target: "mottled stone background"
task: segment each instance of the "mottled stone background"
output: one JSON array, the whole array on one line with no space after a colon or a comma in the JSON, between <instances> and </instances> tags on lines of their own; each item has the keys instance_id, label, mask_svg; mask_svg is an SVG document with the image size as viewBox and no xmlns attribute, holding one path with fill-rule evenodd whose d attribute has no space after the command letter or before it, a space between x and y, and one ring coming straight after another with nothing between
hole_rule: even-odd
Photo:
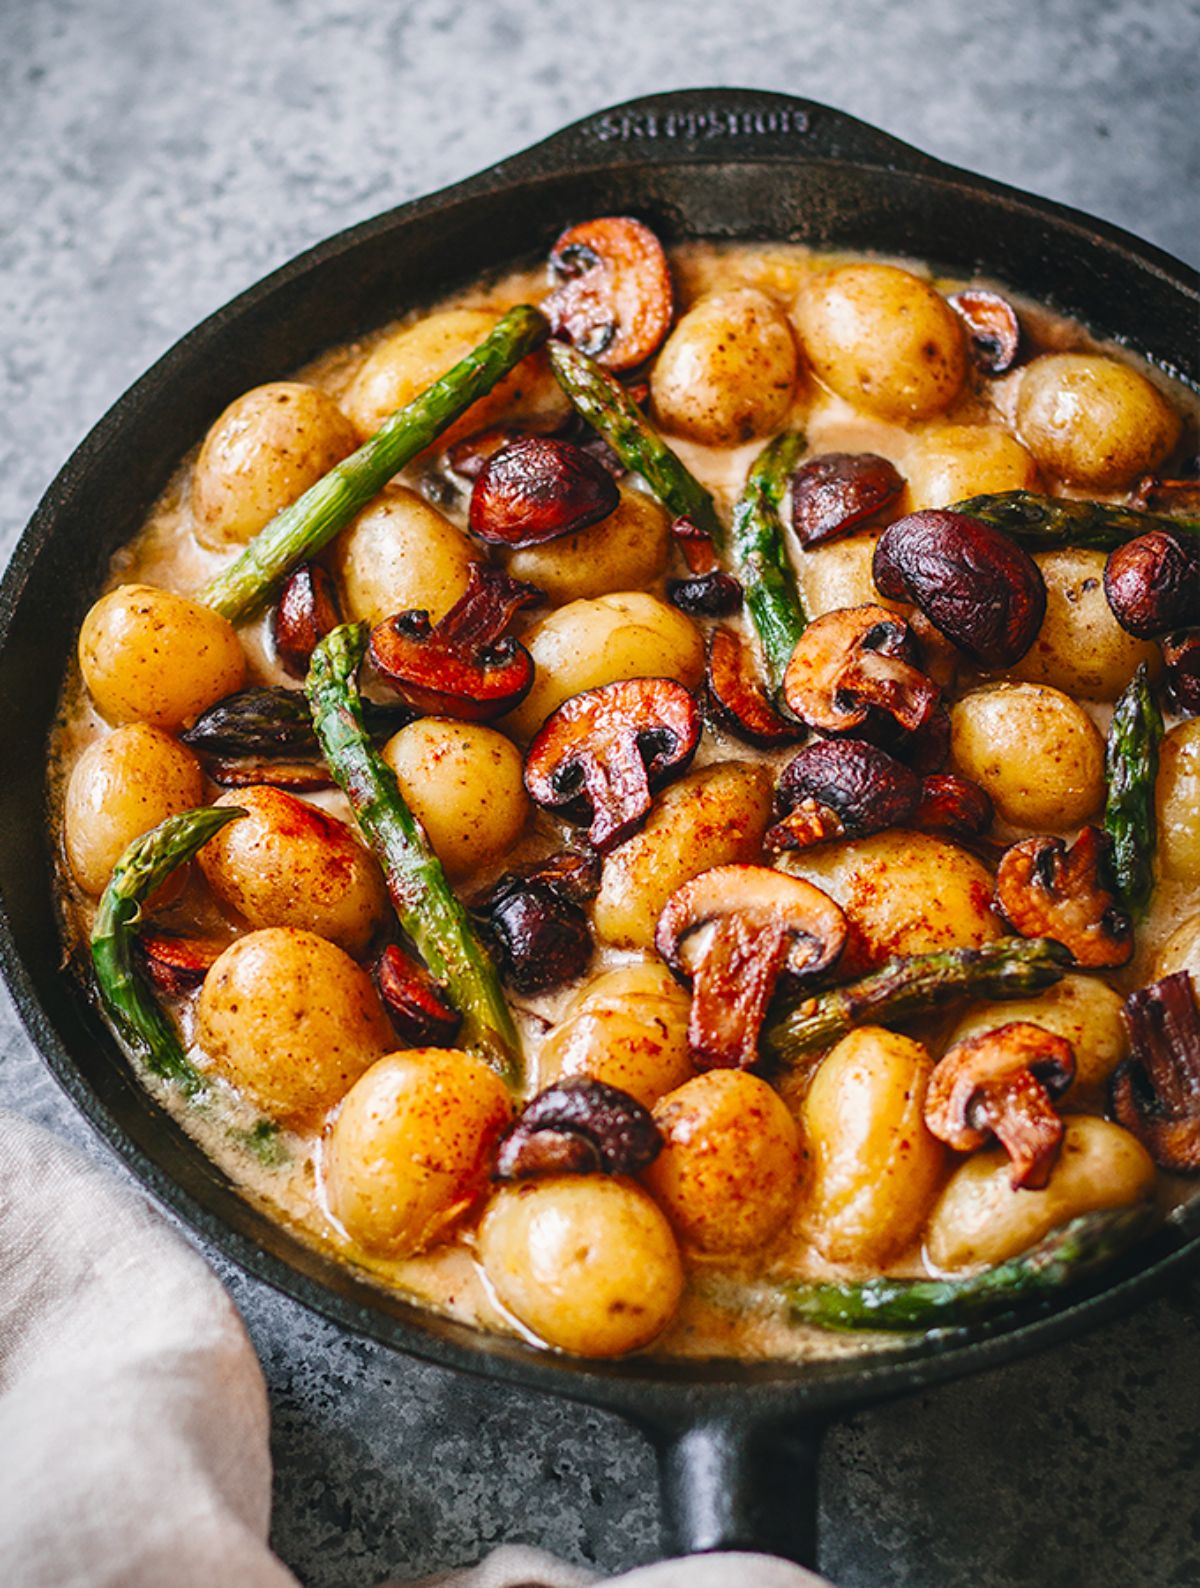
<instances>
[{"instance_id":1,"label":"mottled stone background","mask_svg":"<svg viewBox=\"0 0 1200 1588\"><path fill-rule=\"evenodd\" d=\"M608 0L604 5L538 0L322 0L0 0L0 555L6 552L58 464L122 389L195 320L298 250L350 222L463 176L585 113L640 92L715 82L791 90L844 107L941 156L1107 217L1200 264L1200 7L1192 0L774 0ZM1200 1289L1193 1285L1092 1337L1015 1367L852 1418L831 1433L823 1464L824 1568L845 1588L1183 1587L1200 1583ZM527 1540L610 1570L655 1556L660 1524L654 1464L641 1436L608 1418L463 1382L352 1339L219 1263L251 1328L273 1391L277 1480L275 1546L310 1588L362 1588L383 1576L468 1561L499 1540ZM42 1069L6 1003L0 1004L0 1098L104 1157Z\"/></svg>"}]
</instances>

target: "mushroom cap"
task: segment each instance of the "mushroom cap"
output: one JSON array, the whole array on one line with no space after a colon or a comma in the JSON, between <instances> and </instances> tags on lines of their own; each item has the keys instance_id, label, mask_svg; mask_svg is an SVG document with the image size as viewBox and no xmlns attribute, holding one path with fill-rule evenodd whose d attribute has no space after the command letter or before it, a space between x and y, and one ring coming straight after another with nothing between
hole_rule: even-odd
<instances>
[{"instance_id":1,"label":"mushroom cap","mask_svg":"<svg viewBox=\"0 0 1200 1588\"><path fill-rule=\"evenodd\" d=\"M606 468L581 447L556 437L527 436L511 441L487 459L475 480L469 506L469 526L472 533L487 543L514 549L538 545L578 532L612 514L620 500L618 485Z\"/></svg>"},{"instance_id":2,"label":"mushroom cap","mask_svg":"<svg viewBox=\"0 0 1200 1588\"><path fill-rule=\"evenodd\" d=\"M1000 860L995 883L995 905L1016 932L1027 938L1052 938L1062 943L1084 968L1110 968L1128 964L1133 952L1133 927L1106 878L1109 840L1098 828L1085 827L1069 851L1062 837L1037 836L1010 846Z\"/></svg>"},{"instance_id":3,"label":"mushroom cap","mask_svg":"<svg viewBox=\"0 0 1200 1588\"><path fill-rule=\"evenodd\" d=\"M1137 1136L1158 1165L1176 1174L1200 1172L1200 1019L1189 973L1181 970L1131 994L1124 1007L1134 1054L1114 1071L1110 1084L1111 1111L1118 1122Z\"/></svg>"},{"instance_id":4,"label":"mushroom cap","mask_svg":"<svg viewBox=\"0 0 1200 1588\"><path fill-rule=\"evenodd\" d=\"M783 692L787 706L802 721L823 732L847 734L864 727L874 712L890 719L908 733L925 725L941 698L939 688L915 663L916 652L907 623L893 611L872 603L828 612L808 625L796 646L785 673Z\"/></svg>"},{"instance_id":5,"label":"mushroom cap","mask_svg":"<svg viewBox=\"0 0 1200 1588\"><path fill-rule=\"evenodd\" d=\"M709 640L706 674L706 695L712 714L718 723L739 738L754 745L769 748L799 740L805 736L805 724L783 717L769 700L754 669L748 648L730 628L716 627Z\"/></svg>"}]
</instances>

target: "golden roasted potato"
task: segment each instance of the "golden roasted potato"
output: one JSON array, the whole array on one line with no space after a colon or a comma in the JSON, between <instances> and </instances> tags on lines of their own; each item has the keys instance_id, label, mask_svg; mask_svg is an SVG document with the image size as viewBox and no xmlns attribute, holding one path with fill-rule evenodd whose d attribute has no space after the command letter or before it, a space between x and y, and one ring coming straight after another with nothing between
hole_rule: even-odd
<instances>
[{"instance_id":1,"label":"golden roasted potato","mask_svg":"<svg viewBox=\"0 0 1200 1588\"><path fill-rule=\"evenodd\" d=\"M1042 468L1072 484L1107 491L1118 490L1159 465L1175 447L1182 425L1179 417L1151 382L1131 365L1103 355L1067 352L1042 355L1027 366L1022 374L1017 405L1018 432Z\"/></svg>"},{"instance_id":2,"label":"golden roasted potato","mask_svg":"<svg viewBox=\"0 0 1200 1588\"><path fill-rule=\"evenodd\" d=\"M975 495L1021 489L1034 491L1038 484L1037 466L1028 451L1006 431L995 424L969 425L945 425L918 432L905 456L903 468L907 486L898 509L903 513L945 507Z\"/></svg>"},{"instance_id":3,"label":"golden roasted potato","mask_svg":"<svg viewBox=\"0 0 1200 1588\"><path fill-rule=\"evenodd\" d=\"M1032 647L1009 673L1015 678L1048 684L1075 696L1099 700L1114 700L1128 684L1141 661L1157 673L1160 653L1153 643L1136 639L1117 624L1102 587L1106 553L1082 548L1065 548L1036 555L1035 560L1043 574L1047 599L1045 618Z\"/></svg>"},{"instance_id":4,"label":"golden roasted potato","mask_svg":"<svg viewBox=\"0 0 1200 1588\"><path fill-rule=\"evenodd\" d=\"M1077 702L1057 689L1034 683L996 683L976 689L953 704L951 711L953 761L961 771L988 791L1001 818L1019 827L1066 832L1085 823L1104 801L1104 742L1090 717Z\"/></svg>"},{"instance_id":5,"label":"golden roasted potato","mask_svg":"<svg viewBox=\"0 0 1200 1588\"><path fill-rule=\"evenodd\" d=\"M1184 920L1169 937L1159 952L1154 974L1157 980L1182 971L1187 971L1192 978L1194 987L1200 991L1200 911Z\"/></svg>"},{"instance_id":6,"label":"golden roasted potato","mask_svg":"<svg viewBox=\"0 0 1200 1588\"><path fill-rule=\"evenodd\" d=\"M485 1189L492 1146L511 1118L511 1104L504 1083L484 1062L458 1049L423 1048L391 1053L377 1060L355 1083L343 1100L327 1140L323 1165L330 1210L352 1239L368 1250L394 1257L411 1256L442 1240Z\"/></svg>"},{"instance_id":7,"label":"golden roasted potato","mask_svg":"<svg viewBox=\"0 0 1200 1588\"><path fill-rule=\"evenodd\" d=\"M245 672L245 657L234 626L212 610L184 596L142 584L126 584L107 592L91 607L80 630L78 651L84 682L99 712L112 722L142 721L167 730L177 729L241 686Z\"/></svg>"},{"instance_id":8,"label":"golden roasted potato","mask_svg":"<svg viewBox=\"0 0 1200 1588\"><path fill-rule=\"evenodd\" d=\"M513 577L539 587L554 605L638 588L655 581L667 566L670 518L658 502L646 492L623 483L617 508L607 517L577 533L514 551L508 558L507 569Z\"/></svg>"},{"instance_id":9,"label":"golden roasted potato","mask_svg":"<svg viewBox=\"0 0 1200 1588\"><path fill-rule=\"evenodd\" d=\"M547 1033L538 1051L539 1088L545 1088L561 1078L587 1076L623 1090L648 1108L693 1076L687 1040L689 997L661 962L643 961L605 971L585 984L568 1003L556 1025Z\"/></svg>"},{"instance_id":10,"label":"golden roasted potato","mask_svg":"<svg viewBox=\"0 0 1200 1588\"><path fill-rule=\"evenodd\" d=\"M1163 876L1171 880L1194 884L1200 883L1200 718L1193 718L1179 723L1166 734L1160 747L1160 761L1156 787L1159 863Z\"/></svg>"},{"instance_id":11,"label":"golden roasted potato","mask_svg":"<svg viewBox=\"0 0 1200 1588\"><path fill-rule=\"evenodd\" d=\"M794 559L799 590L809 619L814 620L832 611L870 604L894 607L898 604L882 599L874 582L872 568L875 547L879 537L878 532L867 531L850 535L797 552Z\"/></svg>"},{"instance_id":12,"label":"golden roasted potato","mask_svg":"<svg viewBox=\"0 0 1200 1588\"><path fill-rule=\"evenodd\" d=\"M449 520L408 487L392 485L367 506L335 540L331 562L340 585L346 618L376 625L399 612L411 609L425 609L436 624L466 591L471 563L477 559L470 542Z\"/></svg>"},{"instance_id":13,"label":"golden roasted potato","mask_svg":"<svg viewBox=\"0 0 1200 1588\"><path fill-rule=\"evenodd\" d=\"M191 485L191 505L196 534L202 544L217 549L249 541L279 511L290 504L359 445L356 430L331 397L318 388L297 382L275 382L250 390L227 407L208 432L195 465Z\"/></svg>"}]
</instances>

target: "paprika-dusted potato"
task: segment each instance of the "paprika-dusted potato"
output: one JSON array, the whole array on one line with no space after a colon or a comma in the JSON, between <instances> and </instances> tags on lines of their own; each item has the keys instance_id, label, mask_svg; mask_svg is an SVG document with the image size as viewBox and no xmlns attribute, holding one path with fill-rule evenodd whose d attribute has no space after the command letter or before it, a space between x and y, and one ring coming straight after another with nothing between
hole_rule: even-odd
<instances>
[{"instance_id":1,"label":"paprika-dusted potato","mask_svg":"<svg viewBox=\"0 0 1200 1588\"><path fill-rule=\"evenodd\" d=\"M702 297L682 316L654 362L650 381L653 417L664 430L708 446L735 446L770 434L782 425L790 412L797 376L797 348L788 319L768 296L754 289L742 287Z\"/></svg>"},{"instance_id":2,"label":"paprika-dusted potato","mask_svg":"<svg viewBox=\"0 0 1200 1588\"><path fill-rule=\"evenodd\" d=\"M606 518L576 533L512 552L507 561L508 572L515 578L535 585L555 604L631 590L654 582L667 566L670 518L654 497L624 483L617 507Z\"/></svg>"},{"instance_id":3,"label":"paprika-dusted potato","mask_svg":"<svg viewBox=\"0 0 1200 1588\"><path fill-rule=\"evenodd\" d=\"M536 672L530 695L503 721L519 739L531 738L549 714L570 697L585 690L632 677L668 677L694 688L704 673L704 644L700 631L690 618L655 596L642 592L619 592L588 600L577 600L557 609L521 636L535 663Z\"/></svg>"},{"instance_id":4,"label":"paprika-dusted potato","mask_svg":"<svg viewBox=\"0 0 1200 1588\"><path fill-rule=\"evenodd\" d=\"M344 399L344 407L363 441L374 433L395 410L406 405L451 369L489 335L501 317L497 311L479 308L451 308L434 312L389 334L367 356ZM553 376L543 351L528 356L484 397L476 401L436 442L439 449L503 419L531 421L539 429L552 430L565 420L571 408Z\"/></svg>"},{"instance_id":5,"label":"paprika-dusted potato","mask_svg":"<svg viewBox=\"0 0 1200 1588\"><path fill-rule=\"evenodd\" d=\"M1180 433L1180 417L1145 376L1128 364L1099 354L1065 352L1048 354L1034 360L1022 373L1017 405L1018 432L1042 469L1072 484L1106 491L1119 490L1142 474L1156 468L1174 449Z\"/></svg>"},{"instance_id":6,"label":"paprika-dusted potato","mask_svg":"<svg viewBox=\"0 0 1200 1588\"><path fill-rule=\"evenodd\" d=\"M980 784L991 796L999 816L1016 826L1064 832L1083 824L1100 808L1105 796L1103 739L1088 714L1071 697L1049 686L1030 683L996 683L974 690L951 706L953 760L962 773Z\"/></svg>"},{"instance_id":7,"label":"paprika-dusted potato","mask_svg":"<svg viewBox=\"0 0 1200 1588\"><path fill-rule=\"evenodd\" d=\"M484 1062L458 1049L423 1048L391 1053L377 1060L356 1082L344 1098L326 1144L323 1165L330 1210L351 1237L368 1250L393 1257L411 1256L444 1239L486 1186L492 1148L511 1117L511 1103L503 1082Z\"/></svg>"},{"instance_id":8,"label":"paprika-dusted potato","mask_svg":"<svg viewBox=\"0 0 1200 1588\"><path fill-rule=\"evenodd\" d=\"M425 609L436 624L465 592L475 552L466 538L454 525L412 489L392 485L361 511L334 543L331 564L340 584L345 617L375 625L394 614L411 609Z\"/></svg>"},{"instance_id":9,"label":"paprika-dusted potato","mask_svg":"<svg viewBox=\"0 0 1200 1588\"><path fill-rule=\"evenodd\" d=\"M1166 734L1160 747L1160 761L1156 787L1159 863L1165 878L1194 885L1200 883L1200 718L1193 718L1178 724Z\"/></svg>"},{"instance_id":10,"label":"paprika-dusted potato","mask_svg":"<svg viewBox=\"0 0 1200 1588\"><path fill-rule=\"evenodd\" d=\"M279 511L299 498L306 490L359 445L356 430L331 397L318 388L297 382L275 382L250 390L227 407L208 432L195 465L191 487L191 508L197 536L204 545L217 549L248 541Z\"/></svg>"},{"instance_id":11,"label":"paprika-dusted potato","mask_svg":"<svg viewBox=\"0 0 1200 1588\"><path fill-rule=\"evenodd\" d=\"M96 897L102 892L119 857L133 840L166 819L202 804L203 780L200 764L190 751L162 730L145 723L131 723L90 744L73 767L64 803L64 843L71 871L82 889Z\"/></svg>"},{"instance_id":12,"label":"paprika-dusted potato","mask_svg":"<svg viewBox=\"0 0 1200 1588\"><path fill-rule=\"evenodd\" d=\"M941 426L917 433L904 457L903 472L908 486L898 509L903 513L945 507L971 496L1022 489L1033 490L1039 485L1037 467L1030 453L1009 433L997 425L955 425Z\"/></svg>"},{"instance_id":13,"label":"paprika-dusted potato","mask_svg":"<svg viewBox=\"0 0 1200 1588\"><path fill-rule=\"evenodd\" d=\"M1187 971L1192 979L1194 988L1200 991L1200 911L1184 920L1169 937L1159 952L1154 974L1157 980L1182 971Z\"/></svg>"},{"instance_id":14,"label":"paprika-dusted potato","mask_svg":"<svg viewBox=\"0 0 1200 1588\"><path fill-rule=\"evenodd\" d=\"M143 721L168 730L177 729L241 686L245 672L245 657L235 629L226 619L199 603L176 593L142 584L126 584L109 591L94 604L83 621L77 648L84 682L98 711L112 722Z\"/></svg>"},{"instance_id":15,"label":"paprika-dusted potato","mask_svg":"<svg viewBox=\"0 0 1200 1588\"><path fill-rule=\"evenodd\" d=\"M1046 610L1042 625L1031 649L1011 670L1012 677L1050 685L1072 695L1095 700L1114 700L1127 685L1140 663L1146 662L1155 674L1159 668L1158 646L1130 635L1116 621L1104 591L1105 552L1081 548L1064 548L1035 556L1046 586Z\"/></svg>"},{"instance_id":16,"label":"paprika-dusted potato","mask_svg":"<svg viewBox=\"0 0 1200 1588\"><path fill-rule=\"evenodd\" d=\"M501 1303L527 1328L552 1347L587 1357L615 1357L649 1344L672 1319L682 1293L683 1270L675 1240L665 1217L643 1189L625 1180L594 1175L560 1175L505 1187L494 1197L482 1221L478 1250L488 1279Z\"/></svg>"},{"instance_id":17,"label":"paprika-dusted potato","mask_svg":"<svg viewBox=\"0 0 1200 1588\"><path fill-rule=\"evenodd\" d=\"M719 1069L698 1075L659 1100L653 1112L663 1138L663 1149L643 1174L644 1183L664 1211L683 1244L708 1253L750 1252L764 1245L788 1217L796 1200L800 1157L796 1124L784 1103L768 1083L742 1070Z\"/></svg>"},{"instance_id":18,"label":"paprika-dusted potato","mask_svg":"<svg viewBox=\"0 0 1200 1588\"><path fill-rule=\"evenodd\" d=\"M339 1101L361 1074L394 1043L394 1036L368 974L339 947L309 931L285 926L251 932L224 951L206 974L197 1006L196 1042L213 1069L266 1114L286 1124L309 1124Z\"/></svg>"},{"instance_id":19,"label":"paprika-dusted potato","mask_svg":"<svg viewBox=\"0 0 1200 1588\"><path fill-rule=\"evenodd\" d=\"M641 830L611 851L604 861L599 891L593 904L593 925L600 940L619 948L652 951L657 920L670 895L687 881L714 866L758 861L763 837L771 818L772 777L766 766L728 760L688 775L661 793Z\"/></svg>"},{"instance_id":20,"label":"paprika-dusted potato","mask_svg":"<svg viewBox=\"0 0 1200 1588\"><path fill-rule=\"evenodd\" d=\"M874 263L852 263L816 275L798 293L794 313L803 349L817 378L840 397L876 415L893 420L926 418L945 409L961 392L967 368L963 333L954 311L929 283L899 267Z\"/></svg>"},{"instance_id":21,"label":"paprika-dusted potato","mask_svg":"<svg viewBox=\"0 0 1200 1588\"><path fill-rule=\"evenodd\" d=\"M662 963L652 961L642 961L606 971L588 981L568 1003L556 1025L547 1033L538 1051L539 1090L562 1078L589 1077L621 1089L648 1107L692 1077L694 1073L687 1042L689 997Z\"/></svg>"},{"instance_id":22,"label":"paprika-dusted potato","mask_svg":"<svg viewBox=\"0 0 1200 1588\"><path fill-rule=\"evenodd\" d=\"M955 1171L932 1212L924 1240L929 1259L938 1270L949 1271L1001 1263L1039 1241L1053 1229L1085 1213L1133 1204L1152 1195L1156 1176L1153 1162L1136 1138L1117 1125L1091 1115L1081 1114L1067 1117L1061 1153L1044 1190L1014 1189L1011 1183L1012 1164L1005 1149L997 1147L975 1153Z\"/></svg>"},{"instance_id":23,"label":"paprika-dusted potato","mask_svg":"<svg viewBox=\"0 0 1200 1588\"><path fill-rule=\"evenodd\" d=\"M198 861L213 894L255 928L282 926L302 928L328 939L353 955L362 954L387 910L387 894L378 864L345 823L285 791L262 784L225 793L216 804L243 808L247 816L224 826L199 852Z\"/></svg>"},{"instance_id":24,"label":"paprika-dusted potato","mask_svg":"<svg viewBox=\"0 0 1200 1588\"><path fill-rule=\"evenodd\" d=\"M850 930L842 966L875 966L893 955L915 954L955 947L977 947L1000 935L1000 926L990 907L993 880L981 862L958 845L922 832L894 829L863 839L820 846L783 855L779 868L810 881L828 893L844 909Z\"/></svg>"},{"instance_id":25,"label":"paprika-dusted potato","mask_svg":"<svg viewBox=\"0 0 1200 1588\"><path fill-rule=\"evenodd\" d=\"M385 744L382 756L395 773L405 800L424 827L434 849L450 877L456 879L504 855L524 829L532 806L524 789L522 756L512 741L494 727L429 716L406 725Z\"/></svg>"},{"instance_id":26,"label":"paprika-dusted potato","mask_svg":"<svg viewBox=\"0 0 1200 1588\"><path fill-rule=\"evenodd\" d=\"M801 1132L808 1164L798 1223L800 1231L828 1261L884 1268L912 1242L928 1215L945 1171L946 1151L924 1124L923 1105L933 1062L921 1043L881 1027L861 1026L842 1039L820 1063L801 1108Z\"/></svg>"}]
</instances>

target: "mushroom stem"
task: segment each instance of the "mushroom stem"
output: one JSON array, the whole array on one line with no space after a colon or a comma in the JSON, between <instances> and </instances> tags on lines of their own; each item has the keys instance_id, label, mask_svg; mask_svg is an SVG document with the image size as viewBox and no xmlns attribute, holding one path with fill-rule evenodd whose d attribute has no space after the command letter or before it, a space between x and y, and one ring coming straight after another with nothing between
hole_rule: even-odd
<instances>
[{"instance_id":1,"label":"mushroom stem","mask_svg":"<svg viewBox=\"0 0 1200 1588\"><path fill-rule=\"evenodd\" d=\"M688 1030L689 1046L698 1068L748 1068L758 1061L757 1038L788 951L788 934L782 922L757 923L736 914L716 924L707 952L694 978Z\"/></svg>"}]
</instances>

